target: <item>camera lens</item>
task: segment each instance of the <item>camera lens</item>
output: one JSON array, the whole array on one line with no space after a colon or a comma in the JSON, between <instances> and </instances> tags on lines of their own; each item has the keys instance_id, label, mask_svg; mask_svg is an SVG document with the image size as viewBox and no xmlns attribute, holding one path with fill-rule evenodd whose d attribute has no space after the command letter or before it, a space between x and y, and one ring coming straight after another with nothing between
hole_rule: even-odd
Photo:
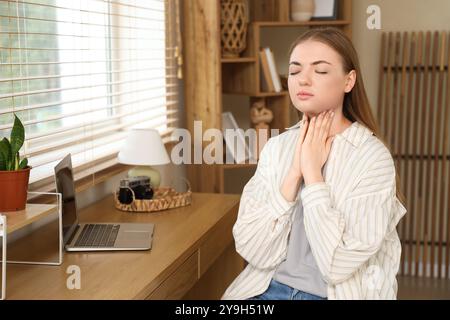
<instances>
[{"instance_id":1,"label":"camera lens","mask_svg":"<svg viewBox=\"0 0 450 320\"><path fill-rule=\"evenodd\" d=\"M120 203L125 204L131 204L133 201L132 191L127 188L120 188L119 191L118 199Z\"/></svg>"}]
</instances>

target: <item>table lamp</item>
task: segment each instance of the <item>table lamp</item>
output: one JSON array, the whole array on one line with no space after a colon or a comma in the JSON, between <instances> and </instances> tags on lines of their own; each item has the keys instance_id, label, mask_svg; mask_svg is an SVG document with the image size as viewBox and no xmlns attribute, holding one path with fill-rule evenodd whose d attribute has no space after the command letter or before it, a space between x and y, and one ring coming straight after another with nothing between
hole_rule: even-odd
<instances>
[{"instance_id":1,"label":"table lamp","mask_svg":"<svg viewBox=\"0 0 450 320\"><path fill-rule=\"evenodd\" d=\"M123 164L130 165L135 165L136 167L129 170L128 175L130 177L143 176L148 176L153 187L155 188L159 187L161 178L159 172L151 167L153 165L162 165L170 163L170 159L165 148L159 132L154 129L132 129L120 151L118 155L118 161Z\"/></svg>"}]
</instances>

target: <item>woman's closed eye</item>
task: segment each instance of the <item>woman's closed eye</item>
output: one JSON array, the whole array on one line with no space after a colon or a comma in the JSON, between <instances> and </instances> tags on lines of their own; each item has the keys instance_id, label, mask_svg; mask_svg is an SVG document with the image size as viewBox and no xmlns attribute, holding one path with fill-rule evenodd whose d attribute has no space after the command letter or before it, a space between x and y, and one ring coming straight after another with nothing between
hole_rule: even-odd
<instances>
[{"instance_id":1,"label":"woman's closed eye","mask_svg":"<svg viewBox=\"0 0 450 320\"><path fill-rule=\"evenodd\" d=\"M320 70L315 70L315 73L320 74L326 74L329 72ZM292 76L296 75L302 71L300 70L296 71L293 71L289 73Z\"/></svg>"}]
</instances>

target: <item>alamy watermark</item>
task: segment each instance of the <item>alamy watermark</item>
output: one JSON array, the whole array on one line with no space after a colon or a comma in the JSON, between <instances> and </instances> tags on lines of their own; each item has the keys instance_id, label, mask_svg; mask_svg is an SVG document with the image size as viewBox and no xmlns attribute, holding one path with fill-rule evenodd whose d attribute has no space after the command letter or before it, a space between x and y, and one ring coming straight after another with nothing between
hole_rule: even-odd
<instances>
[{"instance_id":1,"label":"alamy watermark","mask_svg":"<svg viewBox=\"0 0 450 320\"><path fill-rule=\"evenodd\" d=\"M273 137L279 134L279 129L270 130L250 128L244 131L242 128L232 129L226 129L224 134L221 130L214 128L209 128L203 132L203 121L194 121L194 131L192 136L190 131L186 129L175 129L171 137L173 141L178 141L171 151L171 160L173 164L231 164L236 163L236 159L247 159L246 163L257 163L256 155L260 153L264 145L270 137ZM224 153L224 147L229 151Z\"/></svg>"},{"instance_id":2,"label":"alamy watermark","mask_svg":"<svg viewBox=\"0 0 450 320\"><path fill-rule=\"evenodd\" d=\"M66 285L67 289L71 290L76 289L78 290L81 289L81 270L79 266L77 265L69 265L66 270L66 273L69 274L69 275L66 281Z\"/></svg>"},{"instance_id":3,"label":"alamy watermark","mask_svg":"<svg viewBox=\"0 0 450 320\"><path fill-rule=\"evenodd\" d=\"M385 279L385 275L383 269L376 265L370 265L364 272L362 281L365 286L371 291L376 290L381 290L382 285Z\"/></svg>"},{"instance_id":4,"label":"alamy watermark","mask_svg":"<svg viewBox=\"0 0 450 320\"><path fill-rule=\"evenodd\" d=\"M380 30L381 28L381 8L377 5L370 5L369 7L368 5L366 12L369 16L366 21L367 28L370 30Z\"/></svg>"}]
</instances>

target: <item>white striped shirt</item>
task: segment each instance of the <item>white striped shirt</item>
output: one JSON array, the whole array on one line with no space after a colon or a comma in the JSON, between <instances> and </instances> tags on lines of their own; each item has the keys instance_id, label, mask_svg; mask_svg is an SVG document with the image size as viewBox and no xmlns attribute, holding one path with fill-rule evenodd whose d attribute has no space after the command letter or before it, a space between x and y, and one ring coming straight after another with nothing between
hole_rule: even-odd
<instances>
[{"instance_id":1,"label":"white striped shirt","mask_svg":"<svg viewBox=\"0 0 450 320\"><path fill-rule=\"evenodd\" d=\"M221 299L246 299L262 293L267 289L277 267L286 257L288 240L296 204L303 204L305 230L314 257L327 285L328 299L396 299L397 293L396 275L399 269L401 253L401 244L395 227L407 211L396 196L396 186L394 162L388 148L366 127L358 122L354 122L334 139L327 162L325 181L308 185L298 192L302 201L287 202L280 191L285 176L292 162L299 131L304 123L300 122L280 135L269 139L262 151L255 175L249 181L243 189L237 220L233 228L236 250L249 264L227 289Z\"/></svg>"}]
</instances>

